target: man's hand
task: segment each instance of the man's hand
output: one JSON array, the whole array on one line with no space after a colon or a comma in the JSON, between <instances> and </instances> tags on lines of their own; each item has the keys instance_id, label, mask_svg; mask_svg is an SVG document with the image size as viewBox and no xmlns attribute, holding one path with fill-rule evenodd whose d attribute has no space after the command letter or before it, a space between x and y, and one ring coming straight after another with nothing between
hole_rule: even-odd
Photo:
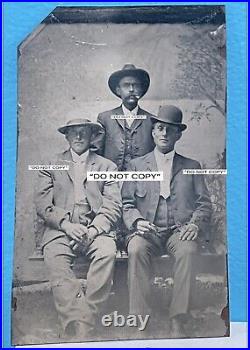
<instances>
[{"instance_id":1,"label":"man's hand","mask_svg":"<svg viewBox=\"0 0 250 350\"><path fill-rule=\"evenodd\" d=\"M92 242L98 234L98 230L93 226L91 226L90 228L89 226L87 237L89 242Z\"/></svg>"},{"instance_id":2,"label":"man's hand","mask_svg":"<svg viewBox=\"0 0 250 350\"><path fill-rule=\"evenodd\" d=\"M155 230L154 225L150 223L150 222L146 220L141 219L136 222L136 228L137 230L143 232L141 233L146 233L151 232Z\"/></svg>"},{"instance_id":3,"label":"man's hand","mask_svg":"<svg viewBox=\"0 0 250 350\"><path fill-rule=\"evenodd\" d=\"M73 240L70 243L70 245L73 251L76 251L81 245L82 243L85 247L86 246L90 245L98 234L98 230L94 227L90 227L89 229L86 228L88 232L85 236L84 234L84 243L82 239L81 242Z\"/></svg>"},{"instance_id":4,"label":"man's hand","mask_svg":"<svg viewBox=\"0 0 250 350\"><path fill-rule=\"evenodd\" d=\"M188 224L187 224L181 227L179 235L179 239L182 240L195 240L198 236L198 230L199 230L198 226L192 223Z\"/></svg>"},{"instance_id":5,"label":"man's hand","mask_svg":"<svg viewBox=\"0 0 250 350\"><path fill-rule=\"evenodd\" d=\"M88 234L88 229L84 225L76 223L72 223L64 219L61 225L62 230L66 233L67 236L77 242L80 242L84 236Z\"/></svg>"}]
</instances>

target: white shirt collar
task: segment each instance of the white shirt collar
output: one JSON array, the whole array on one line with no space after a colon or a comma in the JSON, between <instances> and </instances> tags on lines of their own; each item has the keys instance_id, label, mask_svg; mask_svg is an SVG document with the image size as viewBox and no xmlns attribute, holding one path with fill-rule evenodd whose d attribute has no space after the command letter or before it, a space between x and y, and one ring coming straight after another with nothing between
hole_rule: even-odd
<instances>
[{"instance_id":1,"label":"white shirt collar","mask_svg":"<svg viewBox=\"0 0 250 350\"><path fill-rule=\"evenodd\" d=\"M122 104L122 108L124 115L137 115L139 107L138 105L132 110L131 111L129 110Z\"/></svg>"},{"instance_id":2,"label":"white shirt collar","mask_svg":"<svg viewBox=\"0 0 250 350\"><path fill-rule=\"evenodd\" d=\"M166 161L171 160L172 162L175 154L175 150L173 150L165 154L161 152L155 147L154 152L156 159L159 159L161 161Z\"/></svg>"},{"instance_id":3,"label":"white shirt collar","mask_svg":"<svg viewBox=\"0 0 250 350\"><path fill-rule=\"evenodd\" d=\"M89 154L89 150L88 150L82 154L80 155L79 155L72 150L72 148L70 148L70 150L72 157L73 162L78 163L85 163Z\"/></svg>"}]
</instances>

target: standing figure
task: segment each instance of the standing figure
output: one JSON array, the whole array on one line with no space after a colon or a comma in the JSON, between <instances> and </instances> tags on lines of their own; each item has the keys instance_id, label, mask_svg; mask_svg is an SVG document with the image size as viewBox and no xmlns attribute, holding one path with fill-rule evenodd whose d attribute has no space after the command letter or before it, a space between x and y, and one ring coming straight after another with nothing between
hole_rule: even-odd
<instances>
[{"instance_id":1,"label":"standing figure","mask_svg":"<svg viewBox=\"0 0 250 350\"><path fill-rule=\"evenodd\" d=\"M142 109L138 104L139 99L145 95L149 87L150 81L149 75L145 70L137 68L131 64L126 64L123 69L115 72L109 77L108 85L112 92L122 100L122 104L118 107L108 111L99 114L97 120L103 126L104 131L96 145L99 150L98 153L111 160L118 166L118 170L126 170L130 160L139 157L153 150L154 145L151 133L151 120L152 114Z\"/></svg>"}]
</instances>

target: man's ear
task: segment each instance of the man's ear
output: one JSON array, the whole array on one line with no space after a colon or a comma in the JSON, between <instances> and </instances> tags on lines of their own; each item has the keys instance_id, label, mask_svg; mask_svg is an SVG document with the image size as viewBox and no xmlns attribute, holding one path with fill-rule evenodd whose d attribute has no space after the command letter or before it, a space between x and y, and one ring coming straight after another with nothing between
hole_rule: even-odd
<instances>
[{"instance_id":1,"label":"man's ear","mask_svg":"<svg viewBox=\"0 0 250 350\"><path fill-rule=\"evenodd\" d=\"M155 132L155 124L154 126L153 124L151 133L153 138L154 138Z\"/></svg>"},{"instance_id":2,"label":"man's ear","mask_svg":"<svg viewBox=\"0 0 250 350\"><path fill-rule=\"evenodd\" d=\"M65 138L68 142L68 133L66 131L65 136Z\"/></svg>"},{"instance_id":3,"label":"man's ear","mask_svg":"<svg viewBox=\"0 0 250 350\"><path fill-rule=\"evenodd\" d=\"M177 140L178 141L182 136L182 131L179 129L177 132L177 138L176 136Z\"/></svg>"},{"instance_id":4,"label":"man's ear","mask_svg":"<svg viewBox=\"0 0 250 350\"><path fill-rule=\"evenodd\" d=\"M91 143L94 139L95 141L95 139L98 135L98 133L96 132L92 132L90 136L90 141Z\"/></svg>"},{"instance_id":5,"label":"man's ear","mask_svg":"<svg viewBox=\"0 0 250 350\"><path fill-rule=\"evenodd\" d=\"M117 95L120 97L121 96L120 92L120 88L119 85L118 85L115 90Z\"/></svg>"}]
</instances>

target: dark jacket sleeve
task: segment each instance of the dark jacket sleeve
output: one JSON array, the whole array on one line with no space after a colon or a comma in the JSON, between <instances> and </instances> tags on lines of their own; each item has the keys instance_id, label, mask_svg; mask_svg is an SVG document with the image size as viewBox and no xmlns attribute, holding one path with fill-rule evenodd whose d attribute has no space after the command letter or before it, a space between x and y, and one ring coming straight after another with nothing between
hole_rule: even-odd
<instances>
[{"instance_id":1,"label":"dark jacket sleeve","mask_svg":"<svg viewBox=\"0 0 250 350\"><path fill-rule=\"evenodd\" d=\"M92 143L92 147L94 147L94 151L99 155L102 155L103 157L105 150L105 119L102 113L100 114L99 114L97 118L97 122L101 124L103 126L103 130L99 132L95 139Z\"/></svg>"},{"instance_id":2,"label":"dark jacket sleeve","mask_svg":"<svg viewBox=\"0 0 250 350\"><path fill-rule=\"evenodd\" d=\"M193 186L195 194L196 200L196 208L192 215L190 222L196 224L203 233L207 231L208 225L209 224L212 210L212 206L208 190L205 181L204 175L192 175L193 177ZM196 162L195 168L197 169L201 169L200 163Z\"/></svg>"},{"instance_id":3,"label":"dark jacket sleeve","mask_svg":"<svg viewBox=\"0 0 250 350\"><path fill-rule=\"evenodd\" d=\"M123 214L123 220L126 226L131 231L134 227L135 222L139 219L146 220L139 211L136 206L136 198L135 194L136 192L137 182L135 181L126 181L123 183L122 190ZM128 171L136 171L136 165L135 160L132 160L128 165Z\"/></svg>"}]
</instances>

